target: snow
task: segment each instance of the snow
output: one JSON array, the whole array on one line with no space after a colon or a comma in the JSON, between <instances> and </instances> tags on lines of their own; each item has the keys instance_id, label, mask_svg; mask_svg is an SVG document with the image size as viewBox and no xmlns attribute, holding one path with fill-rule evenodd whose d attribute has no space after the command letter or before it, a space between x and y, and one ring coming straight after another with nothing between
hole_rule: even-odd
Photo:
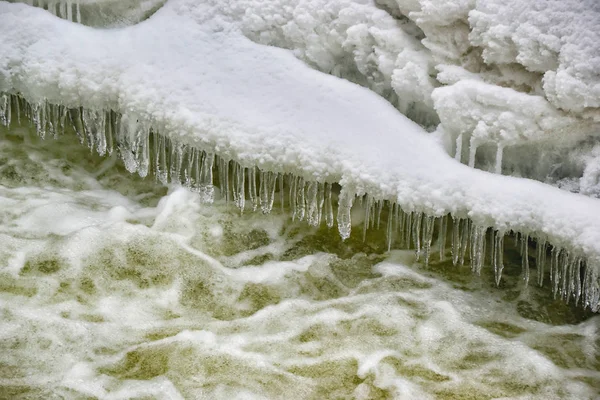
<instances>
[{"instance_id":1,"label":"snow","mask_svg":"<svg viewBox=\"0 0 600 400\"><path fill-rule=\"evenodd\" d=\"M298 2L309 12L293 14L300 9L282 3L269 5L251 2L226 2L221 4L232 7L227 14L209 2L200 4L190 0L171 0L151 18L132 27L110 30L98 30L56 18L48 12L20 4L0 3L0 92L18 92L32 104L47 102L99 111L111 109L124 114L124 121L136 121L127 132L135 140L143 140L151 126L177 143L186 144L240 163L244 167L257 166L264 171L292 173L308 182L339 182L343 187L340 204L349 206L354 195L368 193L376 200L391 200L407 211L418 211L438 217L448 213L503 232L512 230L536 237L568 250L571 255L585 257L594 270L600 262L600 203L594 199L558 190L538 182L493 174L470 168L455 161L432 136L373 91L309 68L289 51L256 43L247 38L249 21L255 22L257 39L272 29L288 41L293 31L304 52L301 57L319 62L343 43L361 43L354 53L357 70L366 65L359 50L372 40L396 49L377 58L377 67L408 87L409 80L422 89L412 91L412 99L432 89L421 65L424 52L404 34L395 39L393 26L382 33L368 24L386 24L390 17L384 12L368 14L368 20L345 30L347 37L338 38L335 28L326 35L311 36L307 32L326 28L312 15L332 14L328 7L339 7L334 25L363 14L368 1ZM554 108L543 96L518 92L513 88L499 88L458 69L441 67L448 79L458 79L454 85L433 90L433 100L446 132L472 131L477 138L509 144L534 140L579 129L577 117ZM399 58L385 56L408 45L406 63L394 70ZM230 16L243 11L244 24L237 24ZM342 210L340 225L344 231L351 226ZM279 15L273 10L284 10L294 18ZM464 12L448 12L449 17L464 16ZM407 62L416 51L415 63ZM469 19L482 17L470 12Z\"/></svg>"}]
</instances>

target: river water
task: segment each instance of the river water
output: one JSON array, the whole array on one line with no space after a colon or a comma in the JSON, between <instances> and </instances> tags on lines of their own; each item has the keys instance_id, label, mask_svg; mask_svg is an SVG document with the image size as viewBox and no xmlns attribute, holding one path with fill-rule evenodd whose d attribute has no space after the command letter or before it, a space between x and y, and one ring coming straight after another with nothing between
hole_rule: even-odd
<instances>
[{"instance_id":1,"label":"river water","mask_svg":"<svg viewBox=\"0 0 600 400\"><path fill-rule=\"evenodd\" d=\"M505 275L498 288L488 267L480 278L472 275L468 267L455 267L448 261L431 263L428 267L414 262L413 251L386 251L384 232L372 231L364 241L360 233L342 243L335 229L309 227L277 209L270 215L248 212L242 214L230 203L201 204L198 196L183 188L163 186L127 173L116 157L98 158L78 143L74 135L42 142L27 128L13 126L10 131L0 127L0 399L593 399L600 398L600 318L553 299L548 288L523 287L517 251L507 250Z\"/></svg>"}]
</instances>

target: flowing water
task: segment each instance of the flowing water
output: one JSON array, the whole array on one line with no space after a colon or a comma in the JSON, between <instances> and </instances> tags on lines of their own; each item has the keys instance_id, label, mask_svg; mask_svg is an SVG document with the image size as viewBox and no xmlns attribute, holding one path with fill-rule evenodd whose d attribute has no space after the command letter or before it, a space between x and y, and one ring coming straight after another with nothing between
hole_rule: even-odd
<instances>
[{"instance_id":1,"label":"flowing water","mask_svg":"<svg viewBox=\"0 0 600 400\"><path fill-rule=\"evenodd\" d=\"M313 227L293 220L276 206L270 215L240 211L222 200L209 205L201 203L199 196L183 188L169 187L129 174L115 155L104 159L93 155L70 134L55 140L40 141L29 128L13 126L10 131L0 126L0 399L573 399L596 399L600 397L600 317L553 299L550 289L523 285L518 251L507 248L503 278L496 288L493 271L485 267L480 277L472 275L469 267L453 267L451 257L425 265L415 263L413 251L387 250L385 232L373 230L342 242L335 228ZM361 221L360 211L354 209L353 222Z\"/></svg>"}]
</instances>

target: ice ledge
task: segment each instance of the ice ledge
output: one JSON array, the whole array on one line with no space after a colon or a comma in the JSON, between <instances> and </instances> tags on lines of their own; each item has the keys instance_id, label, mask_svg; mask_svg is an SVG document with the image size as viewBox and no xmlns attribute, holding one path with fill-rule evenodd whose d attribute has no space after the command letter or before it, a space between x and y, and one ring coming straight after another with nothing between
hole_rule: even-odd
<instances>
[{"instance_id":1,"label":"ice ledge","mask_svg":"<svg viewBox=\"0 0 600 400\"><path fill-rule=\"evenodd\" d=\"M450 214L456 222L452 226L453 257L457 263L470 258L475 272L484 264L486 237L493 242L492 263L500 279L502 268L502 243L505 232L518 232L523 239L524 269L528 270L529 260L548 258L555 293L567 298L583 299L583 304L597 311L599 302L600 228L600 202L529 180L500 176L468 168L449 157L431 137L378 96L361 87L309 69L288 52L252 43L233 27L221 24L202 25L170 10L168 5L143 24L117 31L98 31L57 19L47 13L26 6L0 3L0 33L5 38L0 44L0 91L7 93L0 100L1 116L6 122L17 106L36 122L39 132L54 131L69 117L77 129L96 150L113 138L130 170L145 173L153 166L175 165L177 179L185 179L184 165L191 162L200 189L211 187L213 166L236 169L219 186L232 185L226 192L240 197L240 187L246 192L243 199L266 195L267 203L281 180L293 193L288 200L303 218L329 219L330 211L323 208L333 181L343 186L338 200L337 223L343 237L350 235L350 208L356 195L366 195L367 213L376 218L385 203L389 230L404 231L409 243L428 259L435 233L443 244ZM537 238L539 257L529 256L529 238Z\"/></svg>"}]
</instances>

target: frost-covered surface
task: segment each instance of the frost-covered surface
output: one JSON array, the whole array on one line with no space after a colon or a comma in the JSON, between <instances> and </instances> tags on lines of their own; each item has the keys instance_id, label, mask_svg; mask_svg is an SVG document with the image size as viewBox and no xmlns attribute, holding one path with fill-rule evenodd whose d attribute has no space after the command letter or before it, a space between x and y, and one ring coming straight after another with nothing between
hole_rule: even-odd
<instances>
[{"instance_id":1,"label":"frost-covered surface","mask_svg":"<svg viewBox=\"0 0 600 400\"><path fill-rule=\"evenodd\" d=\"M452 213L455 217L468 218L478 227L491 227L502 232L512 230L548 241L558 248L565 248L573 259L584 256L589 270L596 274L600 260L600 203L593 199L567 193L537 182L491 174L461 165L448 155L432 136L401 114L387 102L367 89L308 68L288 51L256 44L246 38L242 29L220 15L212 5L183 0L172 0L150 19L135 26L117 30L101 31L59 19L42 10L18 4L0 3L0 91L19 93L32 104L46 102L101 111L111 109L123 114L121 135L135 142L146 141L150 126L178 143L189 145L237 162L242 166L257 166L266 171L291 173L310 182L339 182L343 187L340 202L342 235L346 235L346 210L355 194L369 193L373 199L396 202L404 211L417 211L436 216ZM588 278L597 286L597 275ZM544 119L544 108L541 104L539 113Z\"/></svg>"}]
</instances>

